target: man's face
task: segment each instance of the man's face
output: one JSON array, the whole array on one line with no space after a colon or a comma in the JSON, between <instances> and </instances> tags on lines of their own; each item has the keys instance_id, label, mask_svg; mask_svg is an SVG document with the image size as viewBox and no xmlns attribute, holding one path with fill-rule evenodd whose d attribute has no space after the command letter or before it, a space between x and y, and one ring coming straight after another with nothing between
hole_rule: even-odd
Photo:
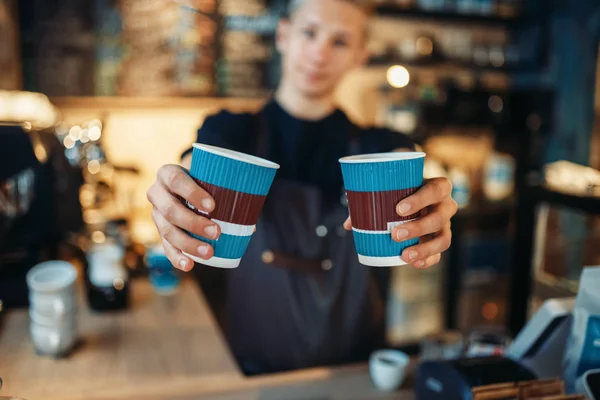
<instances>
[{"instance_id":1,"label":"man's face","mask_svg":"<svg viewBox=\"0 0 600 400\"><path fill-rule=\"evenodd\" d=\"M318 97L330 95L346 72L364 63L366 59L365 32L367 17L358 7L341 0L305 0L304 4L298 8L289 21L285 21L280 24L277 40L278 48L282 55L282 59L284 79L288 79L295 88L303 94L310 97Z\"/></svg>"}]
</instances>

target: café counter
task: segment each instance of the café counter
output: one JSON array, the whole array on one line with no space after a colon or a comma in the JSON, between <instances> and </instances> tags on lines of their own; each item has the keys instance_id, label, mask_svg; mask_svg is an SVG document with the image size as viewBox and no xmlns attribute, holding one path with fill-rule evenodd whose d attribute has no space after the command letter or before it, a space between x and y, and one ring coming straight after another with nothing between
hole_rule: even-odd
<instances>
[{"instance_id":1,"label":"caf\u00e9 counter","mask_svg":"<svg viewBox=\"0 0 600 400\"><path fill-rule=\"evenodd\" d=\"M167 399L189 400L208 399L212 400L291 399L383 399L410 400L414 398L410 391L401 391L389 394L378 392L371 383L366 365L354 365L336 368L320 368L256 377L245 377L238 368L200 290L193 281L184 280L177 294L167 297L156 296L147 280L139 279L132 282L131 306L126 312L101 314L90 312L80 294L79 321L81 342L69 358L58 360L40 357L35 354L28 330L29 318L26 310L10 311L5 316L0 333L0 377L5 381L0 396L14 395L30 400L99 400L120 399L136 400Z\"/></svg>"}]
</instances>

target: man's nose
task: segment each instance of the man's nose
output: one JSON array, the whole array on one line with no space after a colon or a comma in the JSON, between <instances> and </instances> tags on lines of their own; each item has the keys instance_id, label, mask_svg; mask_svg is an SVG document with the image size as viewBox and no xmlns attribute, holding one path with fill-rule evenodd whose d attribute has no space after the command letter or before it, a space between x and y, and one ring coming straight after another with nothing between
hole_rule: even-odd
<instances>
[{"instance_id":1,"label":"man's nose","mask_svg":"<svg viewBox=\"0 0 600 400\"><path fill-rule=\"evenodd\" d=\"M325 64L329 61L330 56L331 52L331 47L328 40L321 39L315 42L311 53L313 63L320 65Z\"/></svg>"}]
</instances>

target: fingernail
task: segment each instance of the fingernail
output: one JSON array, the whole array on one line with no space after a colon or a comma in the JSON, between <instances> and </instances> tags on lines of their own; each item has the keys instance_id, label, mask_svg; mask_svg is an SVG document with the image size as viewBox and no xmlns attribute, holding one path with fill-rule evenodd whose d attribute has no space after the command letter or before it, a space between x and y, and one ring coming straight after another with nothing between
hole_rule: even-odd
<instances>
[{"instance_id":1,"label":"fingernail","mask_svg":"<svg viewBox=\"0 0 600 400\"><path fill-rule=\"evenodd\" d=\"M213 202L213 200L208 198L204 198L201 203L204 210L207 211L212 211L213 207L214 207Z\"/></svg>"},{"instance_id":2,"label":"fingernail","mask_svg":"<svg viewBox=\"0 0 600 400\"><path fill-rule=\"evenodd\" d=\"M206 245L202 245L198 247L198 253L201 257L205 257L208 253L208 247Z\"/></svg>"},{"instance_id":3,"label":"fingernail","mask_svg":"<svg viewBox=\"0 0 600 400\"><path fill-rule=\"evenodd\" d=\"M408 230L404 229L398 229L396 235L398 240L401 240L407 237L409 234Z\"/></svg>"},{"instance_id":4,"label":"fingernail","mask_svg":"<svg viewBox=\"0 0 600 400\"><path fill-rule=\"evenodd\" d=\"M410 204L406 203L400 203L397 208L397 210L398 214L403 215L407 213L410 209L411 208Z\"/></svg>"},{"instance_id":5,"label":"fingernail","mask_svg":"<svg viewBox=\"0 0 600 400\"><path fill-rule=\"evenodd\" d=\"M187 265L188 260L186 258L182 258L179 262L179 267L180 265L181 269L185 270Z\"/></svg>"},{"instance_id":6,"label":"fingernail","mask_svg":"<svg viewBox=\"0 0 600 400\"><path fill-rule=\"evenodd\" d=\"M414 260L418 257L418 253L416 251L412 250L410 251L409 252L409 258L410 260Z\"/></svg>"},{"instance_id":7,"label":"fingernail","mask_svg":"<svg viewBox=\"0 0 600 400\"><path fill-rule=\"evenodd\" d=\"M423 268L425 264L425 262L423 261L418 261L414 263L414 266L417 268Z\"/></svg>"},{"instance_id":8,"label":"fingernail","mask_svg":"<svg viewBox=\"0 0 600 400\"><path fill-rule=\"evenodd\" d=\"M204 230L205 233L208 238L215 238L217 234L217 227L213 225L209 225L211 226L207 226Z\"/></svg>"}]
</instances>

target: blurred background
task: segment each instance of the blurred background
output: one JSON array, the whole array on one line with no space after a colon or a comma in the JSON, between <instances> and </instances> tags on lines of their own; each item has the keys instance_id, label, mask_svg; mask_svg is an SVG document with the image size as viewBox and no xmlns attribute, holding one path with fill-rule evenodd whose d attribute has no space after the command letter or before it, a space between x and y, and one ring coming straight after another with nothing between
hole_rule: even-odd
<instances>
[{"instance_id":1,"label":"blurred background","mask_svg":"<svg viewBox=\"0 0 600 400\"><path fill-rule=\"evenodd\" d=\"M596 117L600 112L598 47L600 38L600 7L596 1L538 0L378 0L371 15L368 65L350 74L338 91L339 104L355 122L364 125L384 125L408 134L428 153L426 175L450 177L454 185L454 197L461 207L453 223L454 243L440 265L425 272L396 267L388 310L388 339L399 347L452 329L467 332L481 327L516 333L543 299L576 294L582 266L600 264L600 135ZM277 23L286 5L286 0L0 0L0 133L19 126L37 159L34 170L22 168L0 177L3 241L0 245L0 273L10 276L60 252L76 255L114 239L123 247L129 274L143 274L146 250L158 241L145 194L161 164L177 162L206 116L226 107L233 111L257 111L279 82L279 59L273 42ZM27 178L32 173L48 173L48 198L54 198L43 218L60 222L54 231L41 234L38 226L25 228L17 222L36 207L27 203ZM20 299L4 300L4 306L19 306ZM20 188L18 201L10 201L14 188Z\"/></svg>"}]
</instances>

